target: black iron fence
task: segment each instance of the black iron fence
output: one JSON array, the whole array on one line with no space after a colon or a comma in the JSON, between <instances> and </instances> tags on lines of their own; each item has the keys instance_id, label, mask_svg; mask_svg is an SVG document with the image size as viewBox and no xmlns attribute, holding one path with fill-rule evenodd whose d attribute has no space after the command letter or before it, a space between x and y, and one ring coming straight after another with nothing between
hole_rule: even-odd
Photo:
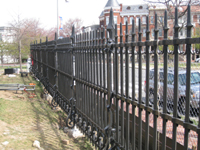
<instances>
[{"instance_id":1,"label":"black iron fence","mask_svg":"<svg viewBox=\"0 0 200 150\"><path fill-rule=\"evenodd\" d=\"M146 19L146 41L142 43L141 23L139 19L138 32L138 39L136 39L134 19L133 19L131 34L128 34L128 25L126 22L125 41L123 44L122 24L120 24L120 38L117 34L117 27L113 22L113 11L110 12L110 21L105 32L104 28L94 31L75 35L73 26L71 37L57 40L31 44L31 53L33 62L32 67L32 71L43 84L48 92L53 96L52 103L53 107L59 105L68 115L66 122L68 127L73 128L75 123L97 148L102 149L143 149L147 150L152 149L174 149L199 149L200 143L199 105L200 93L200 64L191 62L191 56L199 51L192 51L192 44L200 44L200 38L191 38L191 31L192 27L190 15L190 6L188 6L187 19L187 37L184 39L179 39L178 35L179 29L177 13L178 15L177 7L175 11L174 39L168 40L167 12L165 12L164 31L164 39L159 42L158 37L157 14L155 20L154 40L150 42L149 18ZM180 44L186 46L186 51L180 53L179 48ZM167 48L172 44L175 50L169 51ZM179 62L180 57L185 57L187 61ZM162 51L158 50L159 45L162 47ZM118 44L118 37L120 41Z\"/></svg>"}]
</instances>

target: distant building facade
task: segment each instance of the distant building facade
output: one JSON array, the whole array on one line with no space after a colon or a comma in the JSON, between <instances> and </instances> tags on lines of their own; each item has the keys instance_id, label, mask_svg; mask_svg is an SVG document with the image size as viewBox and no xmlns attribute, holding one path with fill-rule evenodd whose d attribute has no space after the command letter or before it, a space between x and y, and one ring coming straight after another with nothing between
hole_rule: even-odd
<instances>
[{"instance_id":1,"label":"distant building facade","mask_svg":"<svg viewBox=\"0 0 200 150\"><path fill-rule=\"evenodd\" d=\"M0 27L0 41L11 43L13 42L14 38L13 32L13 28L11 27L7 27L4 26Z\"/></svg>"},{"instance_id":2,"label":"distant building facade","mask_svg":"<svg viewBox=\"0 0 200 150\"><path fill-rule=\"evenodd\" d=\"M4 44L5 45L9 43L13 43L14 39L14 37L15 37L13 33L14 33L14 31L12 27L8 27L2 26L0 28L0 44ZM18 60L15 59L11 56L6 54L6 52L7 50L3 48L2 47L1 45L2 50L1 48L0 51L0 64L7 63L13 63Z\"/></svg>"},{"instance_id":3,"label":"distant building facade","mask_svg":"<svg viewBox=\"0 0 200 150\"><path fill-rule=\"evenodd\" d=\"M117 0L108 0L107 4L105 5L104 9L101 14L99 18L100 22L100 27L104 27L106 28L109 22L110 9L112 8L113 10L114 19L114 23L117 24L118 34L119 37L120 33L120 23L122 23L122 27L123 35L125 35L125 31L126 21L128 22L128 28L129 34L131 31L132 26L132 22L133 18L135 21L136 33L139 22L139 18L141 19L141 23L142 31L143 33L145 31L146 23L146 16L150 15L149 14L149 9L147 4L135 5L123 5L118 3ZM145 40L145 38L146 37L142 36L142 40ZM125 37L123 37L123 40L125 40Z\"/></svg>"},{"instance_id":4,"label":"distant building facade","mask_svg":"<svg viewBox=\"0 0 200 150\"><path fill-rule=\"evenodd\" d=\"M127 5L119 4L117 0L108 0L104 8L99 17L99 20L100 28L104 27L107 28L109 21L110 12L111 8L113 9L114 23L118 25L117 26L118 36L120 36L120 23L122 23L123 39L124 42L125 40L125 26L126 20L128 23L128 31L131 35L132 23L133 18L135 23L136 42L138 39L138 23L140 17L141 23L142 41L146 41L146 17L149 16L149 24L150 36L150 40L154 40L155 17L155 13L157 14L158 36L158 40L163 40L164 36L164 30L163 32L164 22L164 15L166 8L167 7L159 5L151 6L147 5L149 4L131 5ZM200 28L200 6L191 6L191 21L193 26L192 31L193 35L195 35L196 31L196 30ZM181 28L179 32L179 38L185 38L187 35L186 28L184 23L187 19L186 20L187 15L182 16L184 17L179 18L179 25ZM174 30L173 32L174 25L174 20L169 17L167 22L169 28L168 33L168 37L169 39L173 39ZM185 51L186 47L185 45L179 45L179 50L181 51ZM183 6L179 8L179 12L184 11L187 7L188 6ZM198 55L194 57L192 58L194 59L199 57ZM174 8L171 9L174 10ZM193 48L194 50L194 45Z\"/></svg>"}]
</instances>

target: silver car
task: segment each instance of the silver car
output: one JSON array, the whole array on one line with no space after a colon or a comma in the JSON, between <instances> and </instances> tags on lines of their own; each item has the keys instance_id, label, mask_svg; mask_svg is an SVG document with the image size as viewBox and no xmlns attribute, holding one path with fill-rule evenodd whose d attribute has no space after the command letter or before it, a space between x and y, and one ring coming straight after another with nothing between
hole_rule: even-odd
<instances>
[{"instance_id":1,"label":"silver car","mask_svg":"<svg viewBox=\"0 0 200 150\"><path fill-rule=\"evenodd\" d=\"M190 115L198 115L199 108L200 92L200 73L197 71L191 71L191 87L190 110ZM178 81L179 79L178 88L178 98L179 96L178 105L178 111L180 114L184 114L185 112L185 108L186 88L186 71L187 70L179 68ZM170 68L168 70L168 75L167 90L167 104L168 108L172 110L173 106L174 92L174 69ZM158 83L158 98L161 105L162 107L163 96L163 92L164 70L162 69L159 70ZM150 70L149 81L149 91L150 103L154 104L153 103L154 87L154 69ZM146 83L144 86L144 90L146 93Z\"/></svg>"}]
</instances>

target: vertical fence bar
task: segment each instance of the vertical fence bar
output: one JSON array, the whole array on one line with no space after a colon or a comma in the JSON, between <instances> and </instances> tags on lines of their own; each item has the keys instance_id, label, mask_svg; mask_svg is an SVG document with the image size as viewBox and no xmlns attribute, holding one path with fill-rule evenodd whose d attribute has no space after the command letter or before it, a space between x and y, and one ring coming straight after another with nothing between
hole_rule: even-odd
<instances>
[{"instance_id":1,"label":"vertical fence bar","mask_svg":"<svg viewBox=\"0 0 200 150\"><path fill-rule=\"evenodd\" d=\"M81 77L82 71L81 73L82 69L82 65L81 67L82 63L81 54L81 42L82 38L80 33L78 36L78 39L77 44L78 42L77 56L78 57L77 64L78 68L77 66L78 70L78 78L80 81ZM76 87L77 86L78 101L80 100L81 92L79 88L80 88L80 84L82 83L78 82L77 83ZM79 102L76 103L78 104Z\"/></svg>"},{"instance_id":2,"label":"vertical fence bar","mask_svg":"<svg viewBox=\"0 0 200 150\"><path fill-rule=\"evenodd\" d=\"M153 109L154 126L153 125L154 129L153 135L154 139L153 144L153 149L157 149L157 140L158 142L157 135L157 125L158 109L157 103L158 97L158 89L159 91L158 86L158 53L157 46L158 36L157 21L157 14L155 14L155 28L154 33L155 37L154 40L155 41L154 46L154 103L153 107L154 111Z\"/></svg>"},{"instance_id":3,"label":"vertical fence bar","mask_svg":"<svg viewBox=\"0 0 200 150\"><path fill-rule=\"evenodd\" d=\"M72 49L70 55L70 68L71 66L70 70L71 78L72 82L71 80L72 90L72 97L74 97L74 81L73 68L74 68L73 65L73 50L75 49ZM73 46L75 43L75 28L73 25L72 29L71 42Z\"/></svg>"},{"instance_id":4,"label":"vertical fence bar","mask_svg":"<svg viewBox=\"0 0 200 150\"><path fill-rule=\"evenodd\" d=\"M93 93L92 95L93 91L93 90L91 86L90 95L90 105L91 111L90 109L91 118L93 118ZM91 73L90 71L91 75L91 84L93 84L93 74L92 59L92 47L90 50L90 69ZM92 33L90 30L90 41L91 47L93 45L92 40Z\"/></svg>"},{"instance_id":5,"label":"vertical fence bar","mask_svg":"<svg viewBox=\"0 0 200 150\"><path fill-rule=\"evenodd\" d=\"M79 40L78 44L79 42L78 46L79 45L78 49L79 63L79 69L80 67L79 74L79 79L82 80L83 78L83 50L84 38L83 34L85 33L80 33L79 36ZM84 96L83 89L83 85L79 80L78 85L77 91L79 94L77 104L78 107L81 111L80 107L81 108L82 103Z\"/></svg>"},{"instance_id":6,"label":"vertical fence bar","mask_svg":"<svg viewBox=\"0 0 200 150\"><path fill-rule=\"evenodd\" d=\"M122 23L120 23L120 69L121 75L120 73L121 77L121 96L122 98L124 94L123 91L123 44L122 46L123 42ZM124 146L124 102L121 98L121 145Z\"/></svg>"},{"instance_id":7,"label":"vertical fence bar","mask_svg":"<svg viewBox=\"0 0 200 150\"><path fill-rule=\"evenodd\" d=\"M58 91L58 70L57 72L58 66L58 59L57 61L58 55L57 57L58 53L57 50L58 40L57 36L58 36L56 32L55 35L55 43L54 56L55 66L52 67L55 67L55 77L54 75L55 79L55 84Z\"/></svg>"},{"instance_id":8,"label":"vertical fence bar","mask_svg":"<svg viewBox=\"0 0 200 150\"><path fill-rule=\"evenodd\" d=\"M83 80L86 81L86 69L85 54L86 40L86 35L87 34L83 33L83 37L84 39L83 44L82 48L83 46ZM83 88L83 95L82 106L82 110L85 114L85 109L84 111L85 106L86 92L86 86L84 82L82 86Z\"/></svg>"},{"instance_id":9,"label":"vertical fence bar","mask_svg":"<svg viewBox=\"0 0 200 150\"><path fill-rule=\"evenodd\" d=\"M96 83L99 88L100 83L99 85L99 62L98 64L99 60L98 58L99 54L99 52L98 54L99 50L98 35L99 37L98 32L98 30L96 30L96 70L97 82ZM97 124L100 125L100 104L99 106L100 102L99 104L100 97L99 99L100 95L99 90L97 90L97 108L96 112L97 110L96 116L97 120Z\"/></svg>"},{"instance_id":10,"label":"vertical fence bar","mask_svg":"<svg viewBox=\"0 0 200 150\"><path fill-rule=\"evenodd\" d=\"M112 123L113 123L111 110L112 104L112 99L111 95L112 89L112 69L111 65L113 64L111 64L112 54L111 54L113 51L113 45L114 31L115 25L114 27L113 11L111 7L110 14L109 23L107 27L107 50L106 48L107 52L107 89L108 93L107 94L107 112L109 116L108 125L111 129L112 127ZM112 142L111 144L111 148L113 146ZM107 134L108 136L110 135L108 134Z\"/></svg>"},{"instance_id":11,"label":"vertical fence bar","mask_svg":"<svg viewBox=\"0 0 200 150\"><path fill-rule=\"evenodd\" d=\"M146 132L145 143L146 141L145 146L145 150L149 150L149 110L148 112L149 104L149 75L150 61L149 56L150 58L149 53L149 47L150 46L146 45L146 108L145 106L146 114L146 127L145 134ZM150 38L149 37L150 30L149 32L149 18L147 15L146 20L146 42L149 42Z\"/></svg>"},{"instance_id":12,"label":"vertical fence bar","mask_svg":"<svg viewBox=\"0 0 200 150\"><path fill-rule=\"evenodd\" d=\"M163 47L164 55L164 83L163 90L164 88L163 93L163 116L162 114L163 122L163 129L162 144L162 150L166 150L166 128L167 118L166 120L165 116L167 112L167 89L168 77L167 79L168 75L168 45L164 45ZM167 26L167 11L165 10L164 26L164 40L167 40L168 36L168 30L169 28Z\"/></svg>"},{"instance_id":13,"label":"vertical fence bar","mask_svg":"<svg viewBox=\"0 0 200 150\"><path fill-rule=\"evenodd\" d=\"M47 91L48 89L49 84L48 86L49 83L49 75L48 70L49 66L48 68L49 65L48 60L48 37L46 37L46 48L47 46L46 53L46 71L47 85Z\"/></svg>"},{"instance_id":14,"label":"vertical fence bar","mask_svg":"<svg viewBox=\"0 0 200 150\"><path fill-rule=\"evenodd\" d=\"M172 141L173 139L173 144L172 146L173 150L176 150L177 149L177 145L176 141L177 137L177 125L176 121L177 117L177 110L178 94L178 73L179 69L178 65L179 61L178 50L178 44L174 44L174 98L173 115L172 121L173 123L173 134ZM178 32L179 28L178 21L178 9L176 6L175 11L175 18L174 35L174 40L173 38L174 42L177 38L178 40Z\"/></svg>"},{"instance_id":15,"label":"vertical fence bar","mask_svg":"<svg viewBox=\"0 0 200 150\"><path fill-rule=\"evenodd\" d=\"M185 119L184 126L185 130L184 143L184 149L187 150L188 148L188 141L189 133L190 129L188 129L188 125L186 124L189 124L190 120L189 118L190 106L191 89L191 84L190 86L191 80L191 44L187 43L186 44L186 58L187 62L185 63L187 63L186 70L187 70L186 75L186 104L185 109L186 107L185 115ZM191 12L190 5L188 5L187 20L187 26L186 24L187 30L187 38L188 40L191 39L191 29L193 26L191 23Z\"/></svg>"},{"instance_id":16,"label":"vertical fence bar","mask_svg":"<svg viewBox=\"0 0 200 150\"><path fill-rule=\"evenodd\" d=\"M104 89L106 89L106 81L105 83L106 79L105 66L105 51L103 51L103 81ZM107 124L107 115L106 106L107 108L106 101L106 95L104 91L104 128ZM103 28L103 43L104 47L102 48L105 48L105 38L106 40L105 35L105 28Z\"/></svg>"},{"instance_id":17,"label":"vertical fence bar","mask_svg":"<svg viewBox=\"0 0 200 150\"><path fill-rule=\"evenodd\" d=\"M131 45L132 49L132 119L131 117L132 121L132 126L131 130L132 128L131 138L132 138L131 142L132 146L132 150L135 150L136 146L135 129L135 125L136 121L135 116L136 105L137 103L135 101L135 46L133 46L133 44L135 41L135 23L133 18L132 23L132 38L131 36L132 43L132 47Z\"/></svg>"},{"instance_id":18,"label":"vertical fence bar","mask_svg":"<svg viewBox=\"0 0 200 150\"><path fill-rule=\"evenodd\" d=\"M96 85L96 73L95 58L95 33L93 30L92 34L93 32L92 42L93 40L93 62L92 60L93 64L93 77L94 81L93 79L93 84ZM97 90L93 89L93 119L95 122L96 124L96 118L97 120L96 115L96 91Z\"/></svg>"},{"instance_id":19,"label":"vertical fence bar","mask_svg":"<svg viewBox=\"0 0 200 150\"><path fill-rule=\"evenodd\" d=\"M126 86L125 90L126 94L126 149L129 150L130 136L130 124L129 126L130 120L129 109L130 103L128 102L129 94L129 56L128 52L129 48L127 45L125 45L125 68L126 66L125 71L125 86ZM128 22L126 22L125 41L126 43L125 44L128 44Z\"/></svg>"},{"instance_id":20,"label":"vertical fence bar","mask_svg":"<svg viewBox=\"0 0 200 150\"><path fill-rule=\"evenodd\" d=\"M100 44L99 52L99 56L100 70L100 88L103 89L103 87L102 80L103 82L102 75L102 52L103 46L102 48L103 42L103 37L101 37L101 29L100 31L100 41L99 46ZM102 129L103 127L103 104L102 89L100 92L100 125Z\"/></svg>"},{"instance_id":21,"label":"vertical fence bar","mask_svg":"<svg viewBox=\"0 0 200 150\"><path fill-rule=\"evenodd\" d=\"M139 78L138 82L140 83L138 83L139 89L139 100L138 102L139 106L142 104L142 55L141 50L142 52L142 46L137 47L139 48L139 60L138 65L139 63L138 74ZM139 135L138 133L138 149L142 149L142 110L140 107L137 109L139 109L138 113L139 119L138 125L139 123L138 129L139 127L138 131ZM141 42L142 38L141 35L142 37L141 26L141 20L139 17L139 23L138 28L139 26L138 33L138 42Z\"/></svg>"},{"instance_id":22,"label":"vertical fence bar","mask_svg":"<svg viewBox=\"0 0 200 150\"><path fill-rule=\"evenodd\" d=\"M86 76L87 80L86 80L89 84L89 72L90 74L89 69L89 33L87 32L86 34L87 38L86 47L87 45L86 52ZM85 109L87 113L86 112L87 116L89 116L89 106L88 108L89 102L89 87L87 84L86 98Z\"/></svg>"},{"instance_id":23,"label":"vertical fence bar","mask_svg":"<svg viewBox=\"0 0 200 150\"><path fill-rule=\"evenodd\" d=\"M118 48L119 47L115 46L115 56L114 54L115 58L114 56L115 61L114 59L113 64L115 69L115 73L114 71L115 75L115 79L114 81L115 89L115 93L118 94L118 70L119 72L118 67L118 62L119 64L118 57ZM119 142L119 100L118 98L114 98L116 99L116 141ZM117 29L117 23L115 26L115 44L118 44L118 40Z\"/></svg>"}]
</instances>

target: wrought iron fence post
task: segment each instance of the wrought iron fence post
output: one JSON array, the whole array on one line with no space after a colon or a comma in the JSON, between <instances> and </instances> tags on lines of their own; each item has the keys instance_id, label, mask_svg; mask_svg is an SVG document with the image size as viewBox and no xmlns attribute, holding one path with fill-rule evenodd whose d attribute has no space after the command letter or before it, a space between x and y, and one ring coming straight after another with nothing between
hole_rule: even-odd
<instances>
[{"instance_id":1,"label":"wrought iron fence post","mask_svg":"<svg viewBox=\"0 0 200 150\"><path fill-rule=\"evenodd\" d=\"M138 46L139 52L138 51L139 57L139 59L138 63L139 67L138 69L139 83L138 82L139 86L138 84L139 88L139 98L138 105L139 107L138 109L139 113L138 111L139 120L138 133L139 131L138 136L138 149L142 149L142 108L141 110L140 106L142 103L142 46L140 45ZM142 40L141 24L141 20L139 17L138 32L138 42L141 42Z\"/></svg>"},{"instance_id":2,"label":"wrought iron fence post","mask_svg":"<svg viewBox=\"0 0 200 150\"><path fill-rule=\"evenodd\" d=\"M113 11L111 7L110 14L109 23L107 27L107 88L108 92L107 97L107 114L109 115L108 120L108 124L105 128L105 131L108 139L106 147L108 148L109 144L111 141L110 137L112 133L111 134L112 130L112 113L111 109L112 105L112 94L113 96L111 89L112 91L111 86L111 53L113 52L114 36L114 32L115 26L114 24Z\"/></svg>"},{"instance_id":3,"label":"wrought iron fence post","mask_svg":"<svg viewBox=\"0 0 200 150\"><path fill-rule=\"evenodd\" d=\"M73 60L73 55L75 40L75 28L73 25L72 30L72 35L70 36L71 40L71 45L72 43L70 55L71 55L71 80L72 78L71 88L73 89L72 92L72 97L74 97L74 78L73 71L74 73Z\"/></svg>"},{"instance_id":4,"label":"wrought iron fence post","mask_svg":"<svg viewBox=\"0 0 200 150\"><path fill-rule=\"evenodd\" d=\"M120 69L121 75L120 73L121 79L120 78L121 84L120 82L121 86L121 92L120 90L121 94L121 97L125 96L124 95L124 90L123 92L124 86L123 80L124 76L123 63L123 38L122 23L120 23ZM121 145L124 146L124 108L123 110L124 106L124 102L121 98Z\"/></svg>"},{"instance_id":5,"label":"wrought iron fence post","mask_svg":"<svg viewBox=\"0 0 200 150\"><path fill-rule=\"evenodd\" d=\"M173 144L172 146L173 150L176 150L177 149L177 145L176 141L177 137L177 121L176 123L177 117L177 112L178 96L178 83L179 85L178 80L179 80L178 77L178 73L179 69L178 65L179 61L178 50L178 44L176 42L177 38L178 40L178 36L179 32L178 31L180 27L179 28L178 21L178 9L176 6L175 11L175 17L174 34L174 40L173 38L174 44L174 98L173 115L173 121L172 119L173 125L173 135L172 140L173 138Z\"/></svg>"},{"instance_id":6,"label":"wrought iron fence post","mask_svg":"<svg viewBox=\"0 0 200 150\"><path fill-rule=\"evenodd\" d=\"M135 139L136 131L135 129L136 125L135 127L136 121L135 113L137 102L135 100L135 46L133 46L133 44L135 41L135 23L133 18L132 23L132 36L131 38L132 42L131 46L132 54L132 119L131 117L132 121L132 124L131 129L132 127L131 137L132 141L131 139L132 149L135 150L136 148L136 137Z\"/></svg>"},{"instance_id":7,"label":"wrought iron fence post","mask_svg":"<svg viewBox=\"0 0 200 150\"><path fill-rule=\"evenodd\" d=\"M166 150L166 130L167 120L166 116L167 112L167 90L168 76L167 78L168 74L168 45L164 45L167 43L164 43L163 52L164 50L164 81L163 90L164 88L163 93L163 116L162 114L163 120L163 128L162 145L162 150ZM165 10L164 26L163 31L164 29L164 41L167 40L168 34L168 29L169 29L167 25L167 11Z\"/></svg>"},{"instance_id":8,"label":"wrought iron fence post","mask_svg":"<svg viewBox=\"0 0 200 150\"><path fill-rule=\"evenodd\" d=\"M190 45L187 41L186 46L186 58L187 62L186 67L186 97L186 104L185 109L186 107L185 114L185 120L184 125L185 129L184 144L184 149L187 150L188 148L188 140L190 128L189 130L188 125L190 121L189 117L189 113L191 108L190 107L191 88L191 84L190 86L191 80L191 43ZM191 23L191 14L190 5L188 5L187 22L186 29L187 27L187 38L186 38L187 40L191 39L191 30L193 26Z\"/></svg>"},{"instance_id":9,"label":"wrought iron fence post","mask_svg":"<svg viewBox=\"0 0 200 150\"><path fill-rule=\"evenodd\" d=\"M158 44L157 46L158 38L158 31L159 31L157 27L157 12L155 15L155 25L154 36L155 34L154 40L155 44L154 42L154 103L153 108L154 108L153 112L154 116L154 131L153 135L155 140L154 139L153 145L153 149L157 149L158 145L157 147L158 142L157 139L158 139L157 126L158 108L158 104L157 106L158 100L158 89L159 91L158 86Z\"/></svg>"},{"instance_id":10,"label":"wrought iron fence post","mask_svg":"<svg viewBox=\"0 0 200 150\"><path fill-rule=\"evenodd\" d=\"M129 150L130 146L130 124L129 126L130 118L129 109L130 104L128 100L129 96L129 55L128 50L129 52L128 39L128 35L129 37L128 30L128 22L126 22L125 37L125 90L126 100L125 98L126 104L126 137L125 135L126 141L126 147L124 147L128 150Z\"/></svg>"},{"instance_id":11,"label":"wrought iron fence post","mask_svg":"<svg viewBox=\"0 0 200 150\"><path fill-rule=\"evenodd\" d=\"M57 88L55 89L58 90L58 55L57 57L58 54L57 49L58 41L58 37L56 36L58 36L56 32L55 35L55 43L54 52L55 66L55 77L54 75L55 79L55 85L53 85Z\"/></svg>"},{"instance_id":12,"label":"wrought iron fence post","mask_svg":"<svg viewBox=\"0 0 200 150\"><path fill-rule=\"evenodd\" d=\"M149 109L149 71L150 65L149 63L150 61L149 46L146 44L146 105L145 109L146 113L145 112L146 116L146 129L145 127L146 131L145 146L145 150L149 150L149 115L150 113L148 107ZM150 41L149 33L150 35L149 26L149 18L147 15L146 20L146 43Z\"/></svg>"}]
</instances>

